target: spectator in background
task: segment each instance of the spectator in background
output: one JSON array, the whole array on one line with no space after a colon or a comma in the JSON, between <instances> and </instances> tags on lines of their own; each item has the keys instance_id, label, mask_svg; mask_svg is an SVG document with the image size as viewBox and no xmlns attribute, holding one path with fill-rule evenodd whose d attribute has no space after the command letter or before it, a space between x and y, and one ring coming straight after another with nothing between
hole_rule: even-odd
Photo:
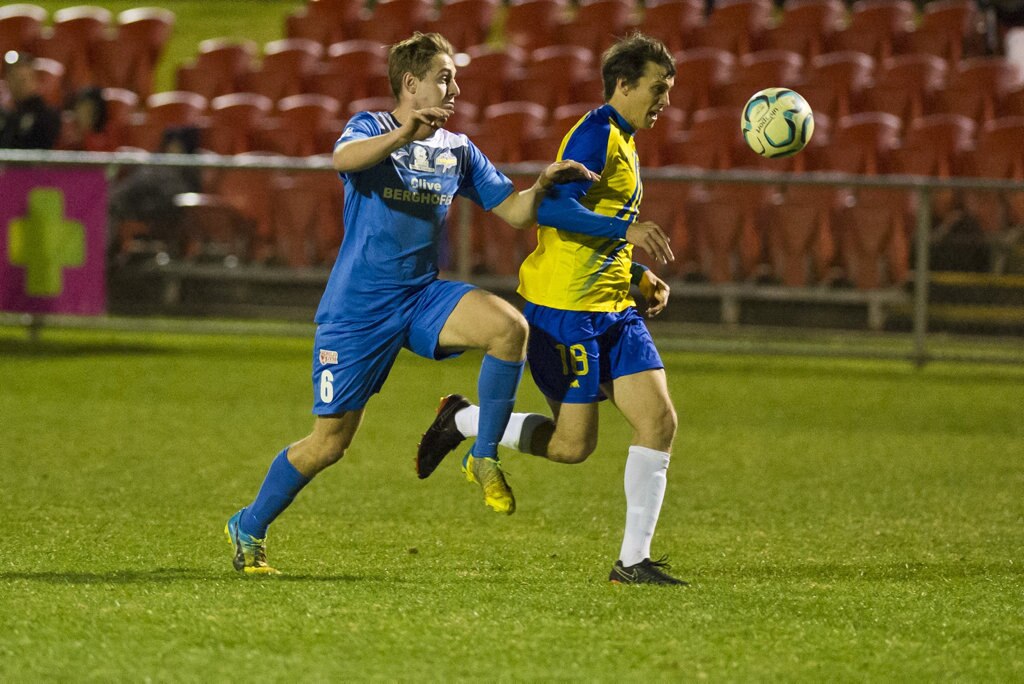
<instances>
[{"instance_id":1,"label":"spectator in background","mask_svg":"<svg viewBox=\"0 0 1024 684\"><path fill-rule=\"evenodd\" d=\"M197 167L140 166L111 186L109 204L111 251L114 256L123 252L127 238L122 227L126 222L145 227L145 234L137 237L159 246L156 251L164 251L175 257L181 253L182 242L180 210L174 200L176 194L202 192L202 177ZM200 131L193 127L168 128L164 133L159 152L171 154L195 154L198 150Z\"/></svg>"},{"instance_id":2,"label":"spectator in background","mask_svg":"<svg viewBox=\"0 0 1024 684\"><path fill-rule=\"evenodd\" d=\"M98 152L114 151L115 144L107 130L108 115L106 102L103 97L102 90L96 87L86 87L76 93L70 111L71 116L64 128L61 149Z\"/></svg>"},{"instance_id":3,"label":"spectator in background","mask_svg":"<svg viewBox=\"0 0 1024 684\"><path fill-rule=\"evenodd\" d=\"M61 128L61 113L45 103L39 92L39 83L34 67L34 58L24 53L9 51L4 56L4 77L11 102L9 107L0 108L0 148L17 149L52 149L56 144Z\"/></svg>"}]
</instances>

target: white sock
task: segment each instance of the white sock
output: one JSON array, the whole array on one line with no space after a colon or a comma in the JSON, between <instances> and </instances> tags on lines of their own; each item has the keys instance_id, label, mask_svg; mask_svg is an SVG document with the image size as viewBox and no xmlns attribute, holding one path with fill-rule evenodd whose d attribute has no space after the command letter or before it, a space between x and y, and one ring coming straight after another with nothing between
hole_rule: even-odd
<instances>
[{"instance_id":1,"label":"white sock","mask_svg":"<svg viewBox=\"0 0 1024 684\"><path fill-rule=\"evenodd\" d=\"M545 415L528 413L512 413L499 443L501 445L525 453L529 453L533 433L537 427L551 419ZM456 429L468 438L478 436L479 407L471 404L470 406L457 412L455 416Z\"/></svg>"},{"instance_id":2,"label":"white sock","mask_svg":"<svg viewBox=\"0 0 1024 684\"><path fill-rule=\"evenodd\" d=\"M462 409L455 414L455 422L457 430L468 438L477 436L478 432L479 406L470 404L467 408Z\"/></svg>"},{"instance_id":3,"label":"white sock","mask_svg":"<svg viewBox=\"0 0 1024 684\"><path fill-rule=\"evenodd\" d=\"M635 445L630 446L625 468L624 481L627 509L625 531L619 558L624 566L630 566L650 557L650 546L663 502L667 482L666 473L670 458L669 453Z\"/></svg>"}]
</instances>

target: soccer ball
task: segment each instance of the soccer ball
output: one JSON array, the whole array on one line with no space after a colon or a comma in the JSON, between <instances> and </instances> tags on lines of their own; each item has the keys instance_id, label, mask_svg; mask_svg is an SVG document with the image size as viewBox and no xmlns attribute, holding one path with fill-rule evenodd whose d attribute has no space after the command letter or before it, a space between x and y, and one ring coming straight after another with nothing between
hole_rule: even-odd
<instances>
[{"instance_id":1,"label":"soccer ball","mask_svg":"<svg viewBox=\"0 0 1024 684\"><path fill-rule=\"evenodd\" d=\"M804 148L812 136L814 128L813 112L803 97L791 89L774 87L762 90L754 94L743 108L741 124L743 136L749 147L758 154L767 158L777 158L791 156Z\"/></svg>"}]
</instances>

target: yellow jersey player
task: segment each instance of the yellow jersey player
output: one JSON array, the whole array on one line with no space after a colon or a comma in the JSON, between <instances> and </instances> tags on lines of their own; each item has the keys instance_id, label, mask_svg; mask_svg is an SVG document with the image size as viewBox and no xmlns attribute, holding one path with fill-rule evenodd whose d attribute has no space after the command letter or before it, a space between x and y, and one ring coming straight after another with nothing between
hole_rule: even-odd
<instances>
[{"instance_id":1,"label":"yellow jersey player","mask_svg":"<svg viewBox=\"0 0 1024 684\"><path fill-rule=\"evenodd\" d=\"M626 520L623 544L609 578L615 583L679 585L687 584L669 575L666 560L651 560L650 547L665 493L667 469L677 424L661 358L629 292L634 283L649 302L648 315L657 315L668 302L669 286L647 269L631 260L634 244L661 262L674 259L666 234L656 224L641 220L640 208L643 192L634 135L653 126L668 103L675 74L674 60L662 42L635 33L612 46L601 59L605 105L588 113L564 137L558 157L575 159L601 177L570 182L550 190L538 209L539 245L521 266L519 293L528 301L523 313L530 325L528 359L533 378L550 403L554 419L534 414L513 414L500 444L563 463L582 463L597 447L599 401L610 399L635 430L625 465ZM458 394L443 398L437 417L422 439L417 459L423 478L463 439L476 434L478 409Z\"/></svg>"}]
</instances>

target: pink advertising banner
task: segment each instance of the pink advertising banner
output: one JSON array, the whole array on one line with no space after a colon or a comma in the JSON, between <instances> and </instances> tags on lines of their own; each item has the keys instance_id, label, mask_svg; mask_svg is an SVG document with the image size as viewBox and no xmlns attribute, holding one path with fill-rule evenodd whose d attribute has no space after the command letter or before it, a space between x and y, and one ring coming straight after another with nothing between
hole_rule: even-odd
<instances>
[{"instance_id":1,"label":"pink advertising banner","mask_svg":"<svg viewBox=\"0 0 1024 684\"><path fill-rule=\"evenodd\" d=\"M0 311L92 315L103 314L106 306L105 268L107 204L107 185L104 169L38 169L8 168L0 171Z\"/></svg>"}]
</instances>

